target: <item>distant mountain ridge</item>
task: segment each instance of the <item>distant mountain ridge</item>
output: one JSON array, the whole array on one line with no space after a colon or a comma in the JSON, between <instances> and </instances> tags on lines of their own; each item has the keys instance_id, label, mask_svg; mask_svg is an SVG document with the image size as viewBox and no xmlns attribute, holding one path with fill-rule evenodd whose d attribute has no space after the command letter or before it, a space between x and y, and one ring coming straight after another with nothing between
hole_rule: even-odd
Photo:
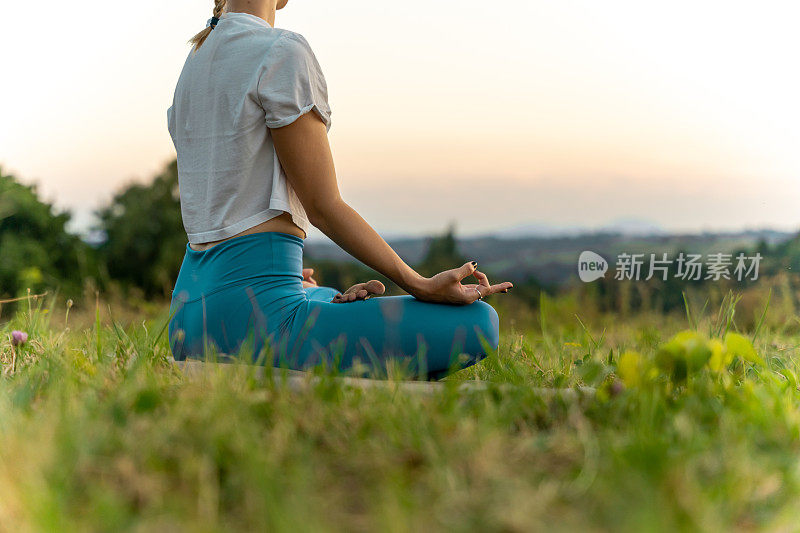
<instances>
[{"instance_id":1,"label":"distant mountain ridge","mask_svg":"<svg viewBox=\"0 0 800 533\"><path fill-rule=\"evenodd\" d=\"M709 232L678 234L668 233L641 235L609 230L550 236L514 236L506 233L456 237L459 253L471 260L475 260L488 272L509 280L521 280L533 277L547 285L561 285L577 280L576 270L577 260L582 251L590 250L611 259L622 253L663 253L676 254L679 250L691 253L732 253L738 250L754 250L762 243L772 246L790 242L797 233L768 229L731 232ZM422 260L433 237L400 237L386 239L406 262L415 264ZM339 261L357 261L331 241L307 240L304 247L309 258Z\"/></svg>"},{"instance_id":2,"label":"distant mountain ridge","mask_svg":"<svg viewBox=\"0 0 800 533\"><path fill-rule=\"evenodd\" d=\"M646 235L663 234L667 232L657 223L649 220L636 218L619 218L597 228L575 225L558 225L543 223L535 223L523 224L492 232L486 232L486 235L495 235L502 238L540 237L566 237L597 233L617 232L628 235Z\"/></svg>"}]
</instances>

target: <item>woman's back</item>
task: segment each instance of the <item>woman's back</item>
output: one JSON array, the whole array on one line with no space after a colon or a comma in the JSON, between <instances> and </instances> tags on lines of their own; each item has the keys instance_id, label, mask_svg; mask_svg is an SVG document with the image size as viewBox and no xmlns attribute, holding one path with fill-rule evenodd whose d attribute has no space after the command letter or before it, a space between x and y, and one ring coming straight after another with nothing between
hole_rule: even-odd
<instances>
[{"instance_id":1,"label":"woman's back","mask_svg":"<svg viewBox=\"0 0 800 533\"><path fill-rule=\"evenodd\" d=\"M189 242L195 244L225 239L286 212L290 213L295 224L307 233L310 225L305 211L280 166L269 129L286 125L313 108L329 128L330 117L325 80L314 55L304 38L296 33L271 27L265 20L247 13L232 12L223 14L214 30L199 49L189 53L177 83L173 103L168 110L168 127L177 151L182 216Z\"/></svg>"}]
</instances>

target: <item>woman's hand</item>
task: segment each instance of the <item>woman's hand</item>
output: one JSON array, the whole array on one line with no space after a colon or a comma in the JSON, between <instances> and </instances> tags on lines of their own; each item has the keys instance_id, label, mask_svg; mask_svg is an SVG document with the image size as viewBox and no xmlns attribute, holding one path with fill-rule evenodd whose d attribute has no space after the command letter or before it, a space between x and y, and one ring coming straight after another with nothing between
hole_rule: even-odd
<instances>
[{"instance_id":1,"label":"woman's hand","mask_svg":"<svg viewBox=\"0 0 800 533\"><path fill-rule=\"evenodd\" d=\"M494 293L507 292L514 286L509 281L493 285L490 284L488 278L484 273L477 270L477 263L473 261L465 264L461 267L441 272L430 278L425 278L417 289L411 293L419 300L439 303L460 304L468 304ZM461 284L462 279L472 274L478 280L479 284Z\"/></svg>"},{"instance_id":2,"label":"woman's hand","mask_svg":"<svg viewBox=\"0 0 800 533\"><path fill-rule=\"evenodd\" d=\"M302 270L303 280L302 284L303 288L314 287L318 286L317 282L311 277L315 271L311 268L305 268Z\"/></svg>"},{"instance_id":3,"label":"woman's hand","mask_svg":"<svg viewBox=\"0 0 800 533\"><path fill-rule=\"evenodd\" d=\"M385 287L379 280L371 280L367 282L354 285L342 294L337 294L332 301L332 303L346 303L366 299L374 295L379 295L385 293Z\"/></svg>"}]
</instances>

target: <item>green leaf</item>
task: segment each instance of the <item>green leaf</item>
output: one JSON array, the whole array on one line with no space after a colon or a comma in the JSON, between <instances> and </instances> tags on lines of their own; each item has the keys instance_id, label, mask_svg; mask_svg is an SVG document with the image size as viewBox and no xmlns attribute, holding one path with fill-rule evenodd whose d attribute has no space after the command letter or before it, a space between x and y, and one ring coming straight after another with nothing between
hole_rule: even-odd
<instances>
[{"instance_id":1,"label":"green leaf","mask_svg":"<svg viewBox=\"0 0 800 533\"><path fill-rule=\"evenodd\" d=\"M763 359L757 353L749 339L737 333L730 332L725 335L724 341L725 347L732 356L741 358L746 361L763 366L765 363Z\"/></svg>"}]
</instances>

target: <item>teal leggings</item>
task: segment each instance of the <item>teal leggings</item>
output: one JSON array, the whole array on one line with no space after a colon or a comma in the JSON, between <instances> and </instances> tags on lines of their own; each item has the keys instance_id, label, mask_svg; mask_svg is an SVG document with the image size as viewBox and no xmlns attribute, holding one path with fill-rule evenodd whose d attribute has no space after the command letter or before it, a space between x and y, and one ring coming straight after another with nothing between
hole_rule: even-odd
<instances>
[{"instance_id":1,"label":"teal leggings","mask_svg":"<svg viewBox=\"0 0 800 533\"><path fill-rule=\"evenodd\" d=\"M247 353L254 361L299 370L322 364L334 369L369 375L384 375L388 361L393 360L415 375L437 379L449 371L472 365L487 355L487 349L496 350L499 340L499 321L495 309L482 300L463 306L422 302L409 295L377 297L348 303L329 303L339 291L329 287L302 288L302 239L286 233L266 232L232 238L205 251L193 251L188 245L172 296L169 338L175 360L200 359L215 354L224 362L225 357Z\"/></svg>"}]
</instances>

